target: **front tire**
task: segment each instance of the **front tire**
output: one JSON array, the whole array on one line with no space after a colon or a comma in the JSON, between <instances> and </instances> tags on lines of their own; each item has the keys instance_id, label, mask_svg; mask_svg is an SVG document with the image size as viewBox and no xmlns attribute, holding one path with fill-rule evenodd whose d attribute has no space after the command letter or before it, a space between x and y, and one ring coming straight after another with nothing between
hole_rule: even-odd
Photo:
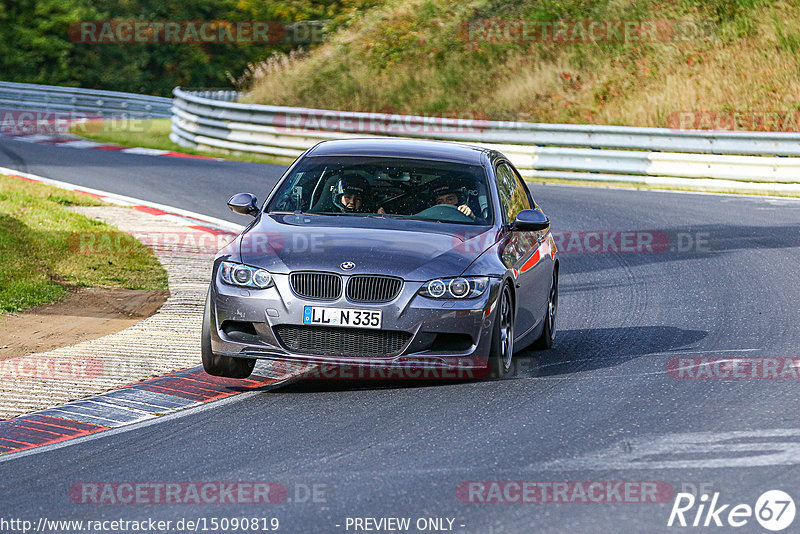
<instances>
[{"instance_id":1,"label":"front tire","mask_svg":"<svg viewBox=\"0 0 800 534\"><path fill-rule=\"evenodd\" d=\"M558 271L554 269L552 283L548 299L547 307L545 311L544 322L544 327L540 336L533 345L533 348L539 350L546 350L552 348L555 339L558 302Z\"/></svg>"},{"instance_id":2,"label":"front tire","mask_svg":"<svg viewBox=\"0 0 800 534\"><path fill-rule=\"evenodd\" d=\"M201 330L201 356L204 369L207 374L215 376L230 378L243 379L250 376L255 366L255 360L250 359L229 357L213 354L211 346L211 324L210 326L211 307L210 288L207 296Z\"/></svg>"},{"instance_id":3,"label":"front tire","mask_svg":"<svg viewBox=\"0 0 800 534\"><path fill-rule=\"evenodd\" d=\"M510 369L513 356L514 326L514 313L510 287L506 282L501 290L498 302L498 308L495 319L490 354L488 361L489 378L502 378Z\"/></svg>"}]
</instances>

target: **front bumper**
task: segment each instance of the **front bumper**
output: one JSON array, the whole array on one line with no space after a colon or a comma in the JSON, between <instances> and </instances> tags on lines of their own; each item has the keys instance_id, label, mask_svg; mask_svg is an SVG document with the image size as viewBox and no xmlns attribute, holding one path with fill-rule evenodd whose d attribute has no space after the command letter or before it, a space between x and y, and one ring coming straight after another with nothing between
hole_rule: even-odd
<instances>
[{"instance_id":1,"label":"front bumper","mask_svg":"<svg viewBox=\"0 0 800 534\"><path fill-rule=\"evenodd\" d=\"M343 296L339 300L322 302L298 297L291 290L288 275L275 274L274 285L266 289L245 289L223 284L216 275L211 285L210 315L212 352L219 355L309 364L334 364L377 367L404 366L440 368L479 369L486 366L491 344L496 303L501 280L491 278L488 290L480 298L460 300L436 300L417 295L422 282L405 282L401 294L391 302L378 304L352 303ZM380 309L382 313L382 330L405 332L410 337L401 350L389 355L371 355L367 357L343 353L316 354L289 350L276 333L275 327L282 325L303 325L304 307L308 305L358 309ZM242 335L237 331L231 332L229 325L241 325L252 329L249 335ZM441 340L457 339L458 343L447 343ZM340 327L314 327L334 330Z\"/></svg>"}]
</instances>

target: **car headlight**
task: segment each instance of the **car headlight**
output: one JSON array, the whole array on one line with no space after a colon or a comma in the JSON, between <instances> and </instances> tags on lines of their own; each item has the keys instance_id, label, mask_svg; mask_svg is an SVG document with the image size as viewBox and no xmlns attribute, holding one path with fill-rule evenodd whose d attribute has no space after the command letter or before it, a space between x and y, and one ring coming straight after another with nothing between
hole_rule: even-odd
<instances>
[{"instance_id":1,"label":"car headlight","mask_svg":"<svg viewBox=\"0 0 800 534\"><path fill-rule=\"evenodd\" d=\"M444 299L462 299L475 298L481 296L486 290L489 284L489 277L459 277L455 278L445 278L432 280L425 283L419 291L419 294L429 298Z\"/></svg>"},{"instance_id":2,"label":"car headlight","mask_svg":"<svg viewBox=\"0 0 800 534\"><path fill-rule=\"evenodd\" d=\"M273 282L271 274L266 270L242 264L231 262L222 262L220 269L220 274L223 281L227 284L243 287L250 287L263 289L272 286Z\"/></svg>"}]
</instances>

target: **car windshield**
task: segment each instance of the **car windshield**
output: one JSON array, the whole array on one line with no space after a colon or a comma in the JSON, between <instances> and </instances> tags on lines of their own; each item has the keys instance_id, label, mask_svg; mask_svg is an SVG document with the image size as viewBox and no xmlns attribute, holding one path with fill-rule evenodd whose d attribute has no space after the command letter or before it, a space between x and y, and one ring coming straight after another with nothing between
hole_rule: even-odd
<instances>
[{"instance_id":1,"label":"car windshield","mask_svg":"<svg viewBox=\"0 0 800 534\"><path fill-rule=\"evenodd\" d=\"M312 156L304 159L281 184L267 208L269 213L296 212L336 216L374 216L464 224L488 225L493 223L493 212L486 174L482 166L458 163L400 158L325 156Z\"/></svg>"}]
</instances>

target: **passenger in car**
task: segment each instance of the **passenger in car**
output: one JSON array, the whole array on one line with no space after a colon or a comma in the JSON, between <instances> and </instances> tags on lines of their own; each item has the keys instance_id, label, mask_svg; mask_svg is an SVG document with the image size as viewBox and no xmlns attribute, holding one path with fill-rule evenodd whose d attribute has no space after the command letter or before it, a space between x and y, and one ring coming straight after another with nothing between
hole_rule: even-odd
<instances>
[{"instance_id":1,"label":"passenger in car","mask_svg":"<svg viewBox=\"0 0 800 534\"><path fill-rule=\"evenodd\" d=\"M370 186L366 179L359 176L344 176L333 186L331 194L334 206L340 211L344 212L361 213L365 212L364 206L370 192Z\"/></svg>"},{"instance_id":2,"label":"passenger in car","mask_svg":"<svg viewBox=\"0 0 800 534\"><path fill-rule=\"evenodd\" d=\"M460 181L449 180L441 179L439 183L435 183L431 189L432 195L435 200L435 205L447 204L448 205L456 206L460 212L469 217L475 220L475 215L472 210L467 204L467 187Z\"/></svg>"}]
</instances>

